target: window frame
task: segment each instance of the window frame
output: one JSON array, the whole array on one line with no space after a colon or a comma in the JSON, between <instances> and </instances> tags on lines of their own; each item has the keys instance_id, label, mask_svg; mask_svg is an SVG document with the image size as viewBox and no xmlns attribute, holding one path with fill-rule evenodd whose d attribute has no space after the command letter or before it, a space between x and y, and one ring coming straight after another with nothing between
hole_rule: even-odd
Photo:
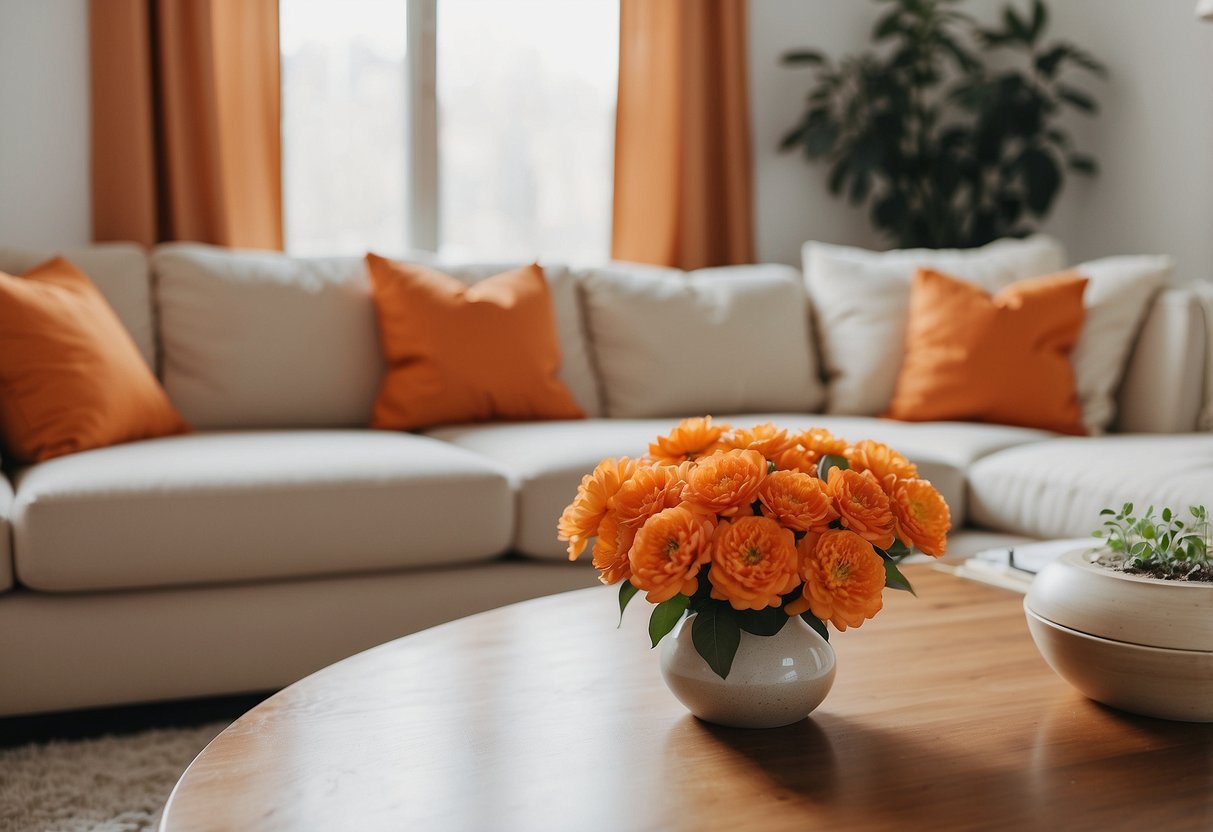
<instances>
[{"instance_id":1,"label":"window frame","mask_svg":"<svg viewBox=\"0 0 1213 832\"><path fill-rule=\"evenodd\" d=\"M407 0L406 67L406 110L409 122L405 130L410 139L405 167L407 179L404 190L407 203L408 227L406 231L406 244L411 249L432 252L438 252L440 238L438 131L436 59L437 33L437 0Z\"/></svg>"}]
</instances>

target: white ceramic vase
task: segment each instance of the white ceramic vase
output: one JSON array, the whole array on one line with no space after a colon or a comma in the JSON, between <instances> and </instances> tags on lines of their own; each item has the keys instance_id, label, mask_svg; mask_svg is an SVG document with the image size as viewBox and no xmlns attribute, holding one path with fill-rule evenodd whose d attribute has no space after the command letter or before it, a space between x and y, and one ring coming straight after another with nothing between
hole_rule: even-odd
<instances>
[{"instance_id":1,"label":"white ceramic vase","mask_svg":"<svg viewBox=\"0 0 1213 832\"><path fill-rule=\"evenodd\" d=\"M1128 574L1096 564L1098 553L1082 550L1065 554L1038 574L1024 600L1028 627L1045 661L1063 678L1091 699L1134 713L1174 720L1213 722L1213 584L1165 580Z\"/></svg>"},{"instance_id":2,"label":"white ceramic vase","mask_svg":"<svg viewBox=\"0 0 1213 832\"><path fill-rule=\"evenodd\" d=\"M721 679L695 649L691 636L695 615L683 619L663 641L660 660L661 671L668 688L690 712L704 721L725 726L747 728L773 728L803 720L824 700L832 685L835 673L835 654L829 643L798 617L794 617L774 636L756 636L743 631L739 647L727 678Z\"/></svg>"}]
</instances>

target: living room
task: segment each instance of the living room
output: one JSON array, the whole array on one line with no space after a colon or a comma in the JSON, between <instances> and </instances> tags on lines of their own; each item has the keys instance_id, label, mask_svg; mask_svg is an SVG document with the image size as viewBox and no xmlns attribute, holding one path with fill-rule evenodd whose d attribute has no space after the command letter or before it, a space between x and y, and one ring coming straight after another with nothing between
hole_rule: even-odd
<instances>
[{"instance_id":1,"label":"living room","mask_svg":"<svg viewBox=\"0 0 1213 832\"><path fill-rule=\"evenodd\" d=\"M0 830L752 827L1213 829L1213 590L1208 513L1213 481L1213 2L1175 0L0 0L0 186Z\"/></svg>"}]
</instances>

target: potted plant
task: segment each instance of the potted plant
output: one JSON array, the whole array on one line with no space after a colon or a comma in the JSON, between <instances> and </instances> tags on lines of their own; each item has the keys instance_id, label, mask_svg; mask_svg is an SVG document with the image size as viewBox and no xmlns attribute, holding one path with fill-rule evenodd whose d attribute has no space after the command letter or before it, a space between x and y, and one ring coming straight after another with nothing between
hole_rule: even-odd
<instances>
[{"instance_id":1,"label":"potted plant","mask_svg":"<svg viewBox=\"0 0 1213 832\"><path fill-rule=\"evenodd\" d=\"M704 417L686 420L650 444L646 458L604 459L584 480L558 522L559 538L569 542L570 560L582 555L593 538L592 557L604 584L618 584L620 614L641 591L654 606L648 627L653 648L662 643L661 671L672 692L696 717L736 727L776 727L801 720L821 703L833 682L835 663L827 625L839 631L857 627L881 611L884 588L913 591L898 566L913 548L934 557L944 554L951 515L945 500L903 455L873 440L850 444L817 427L794 433L769 424L737 429Z\"/></svg>"},{"instance_id":2,"label":"potted plant","mask_svg":"<svg viewBox=\"0 0 1213 832\"><path fill-rule=\"evenodd\" d=\"M1104 509L1104 527L1095 533L1104 543L1097 549L1071 552L1039 572L1024 601L1029 628L1044 658L1056 672L1090 698L1134 713L1185 721L1213 722L1213 561L1210 542L1213 537L1208 511L1203 505L1189 508L1187 520L1169 507L1156 516L1152 507L1139 517L1130 503L1118 510Z\"/></svg>"},{"instance_id":3,"label":"potted plant","mask_svg":"<svg viewBox=\"0 0 1213 832\"><path fill-rule=\"evenodd\" d=\"M1048 213L1064 183L1065 171L1091 176L1097 172L1096 160L1079 150L1059 119L1068 109L1088 116L1097 113L1096 99L1072 81L1076 72L1105 76L1104 66L1072 43L1044 41L1049 16L1043 0L1035 0L1027 15L1005 6L998 26L984 27L959 9L959 0L877 0L891 7L873 26L873 50L835 61L815 50L793 50L782 57L787 65L810 68L816 73L804 113L782 139L782 150L801 149L809 160L829 164L829 190L856 205L868 204L871 224L900 247L973 247L1007 236L1025 236Z\"/></svg>"}]
</instances>

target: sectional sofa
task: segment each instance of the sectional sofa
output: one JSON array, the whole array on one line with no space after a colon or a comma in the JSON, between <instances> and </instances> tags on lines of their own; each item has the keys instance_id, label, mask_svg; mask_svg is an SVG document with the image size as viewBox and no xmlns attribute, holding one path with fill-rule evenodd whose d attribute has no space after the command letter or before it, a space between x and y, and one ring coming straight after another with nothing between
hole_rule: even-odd
<instances>
[{"instance_id":1,"label":"sectional sofa","mask_svg":"<svg viewBox=\"0 0 1213 832\"><path fill-rule=\"evenodd\" d=\"M365 430L383 369L366 275L360 258L297 260L284 255L175 244L147 253L133 245L109 244L63 253L97 282L194 433L90 451L23 468L7 465L0 479L0 714L7 715L276 688L359 649L461 616L522 599L595 584L588 563L568 563L553 524L583 475L603 456L643 453L649 440L683 416L707 413L738 423L770 421L793 428L819 424L848 439L876 438L904 451L949 499L956 526L950 557L959 557L992 543L1086 534L1100 508L1128 500L1182 504L1213 500L1213 434L1196 432L1208 335L1200 304L1189 290L1169 287L1152 299L1120 385L1115 433L1066 439L1036 430L987 424L907 423L821 411L823 404L809 298L798 270L772 264L686 273L620 263L586 269L546 266L562 352L561 376L590 418L580 421L446 426L417 434ZM0 270L18 274L56 252L0 248ZM470 282L500 269L489 264L451 269Z\"/></svg>"}]
</instances>

